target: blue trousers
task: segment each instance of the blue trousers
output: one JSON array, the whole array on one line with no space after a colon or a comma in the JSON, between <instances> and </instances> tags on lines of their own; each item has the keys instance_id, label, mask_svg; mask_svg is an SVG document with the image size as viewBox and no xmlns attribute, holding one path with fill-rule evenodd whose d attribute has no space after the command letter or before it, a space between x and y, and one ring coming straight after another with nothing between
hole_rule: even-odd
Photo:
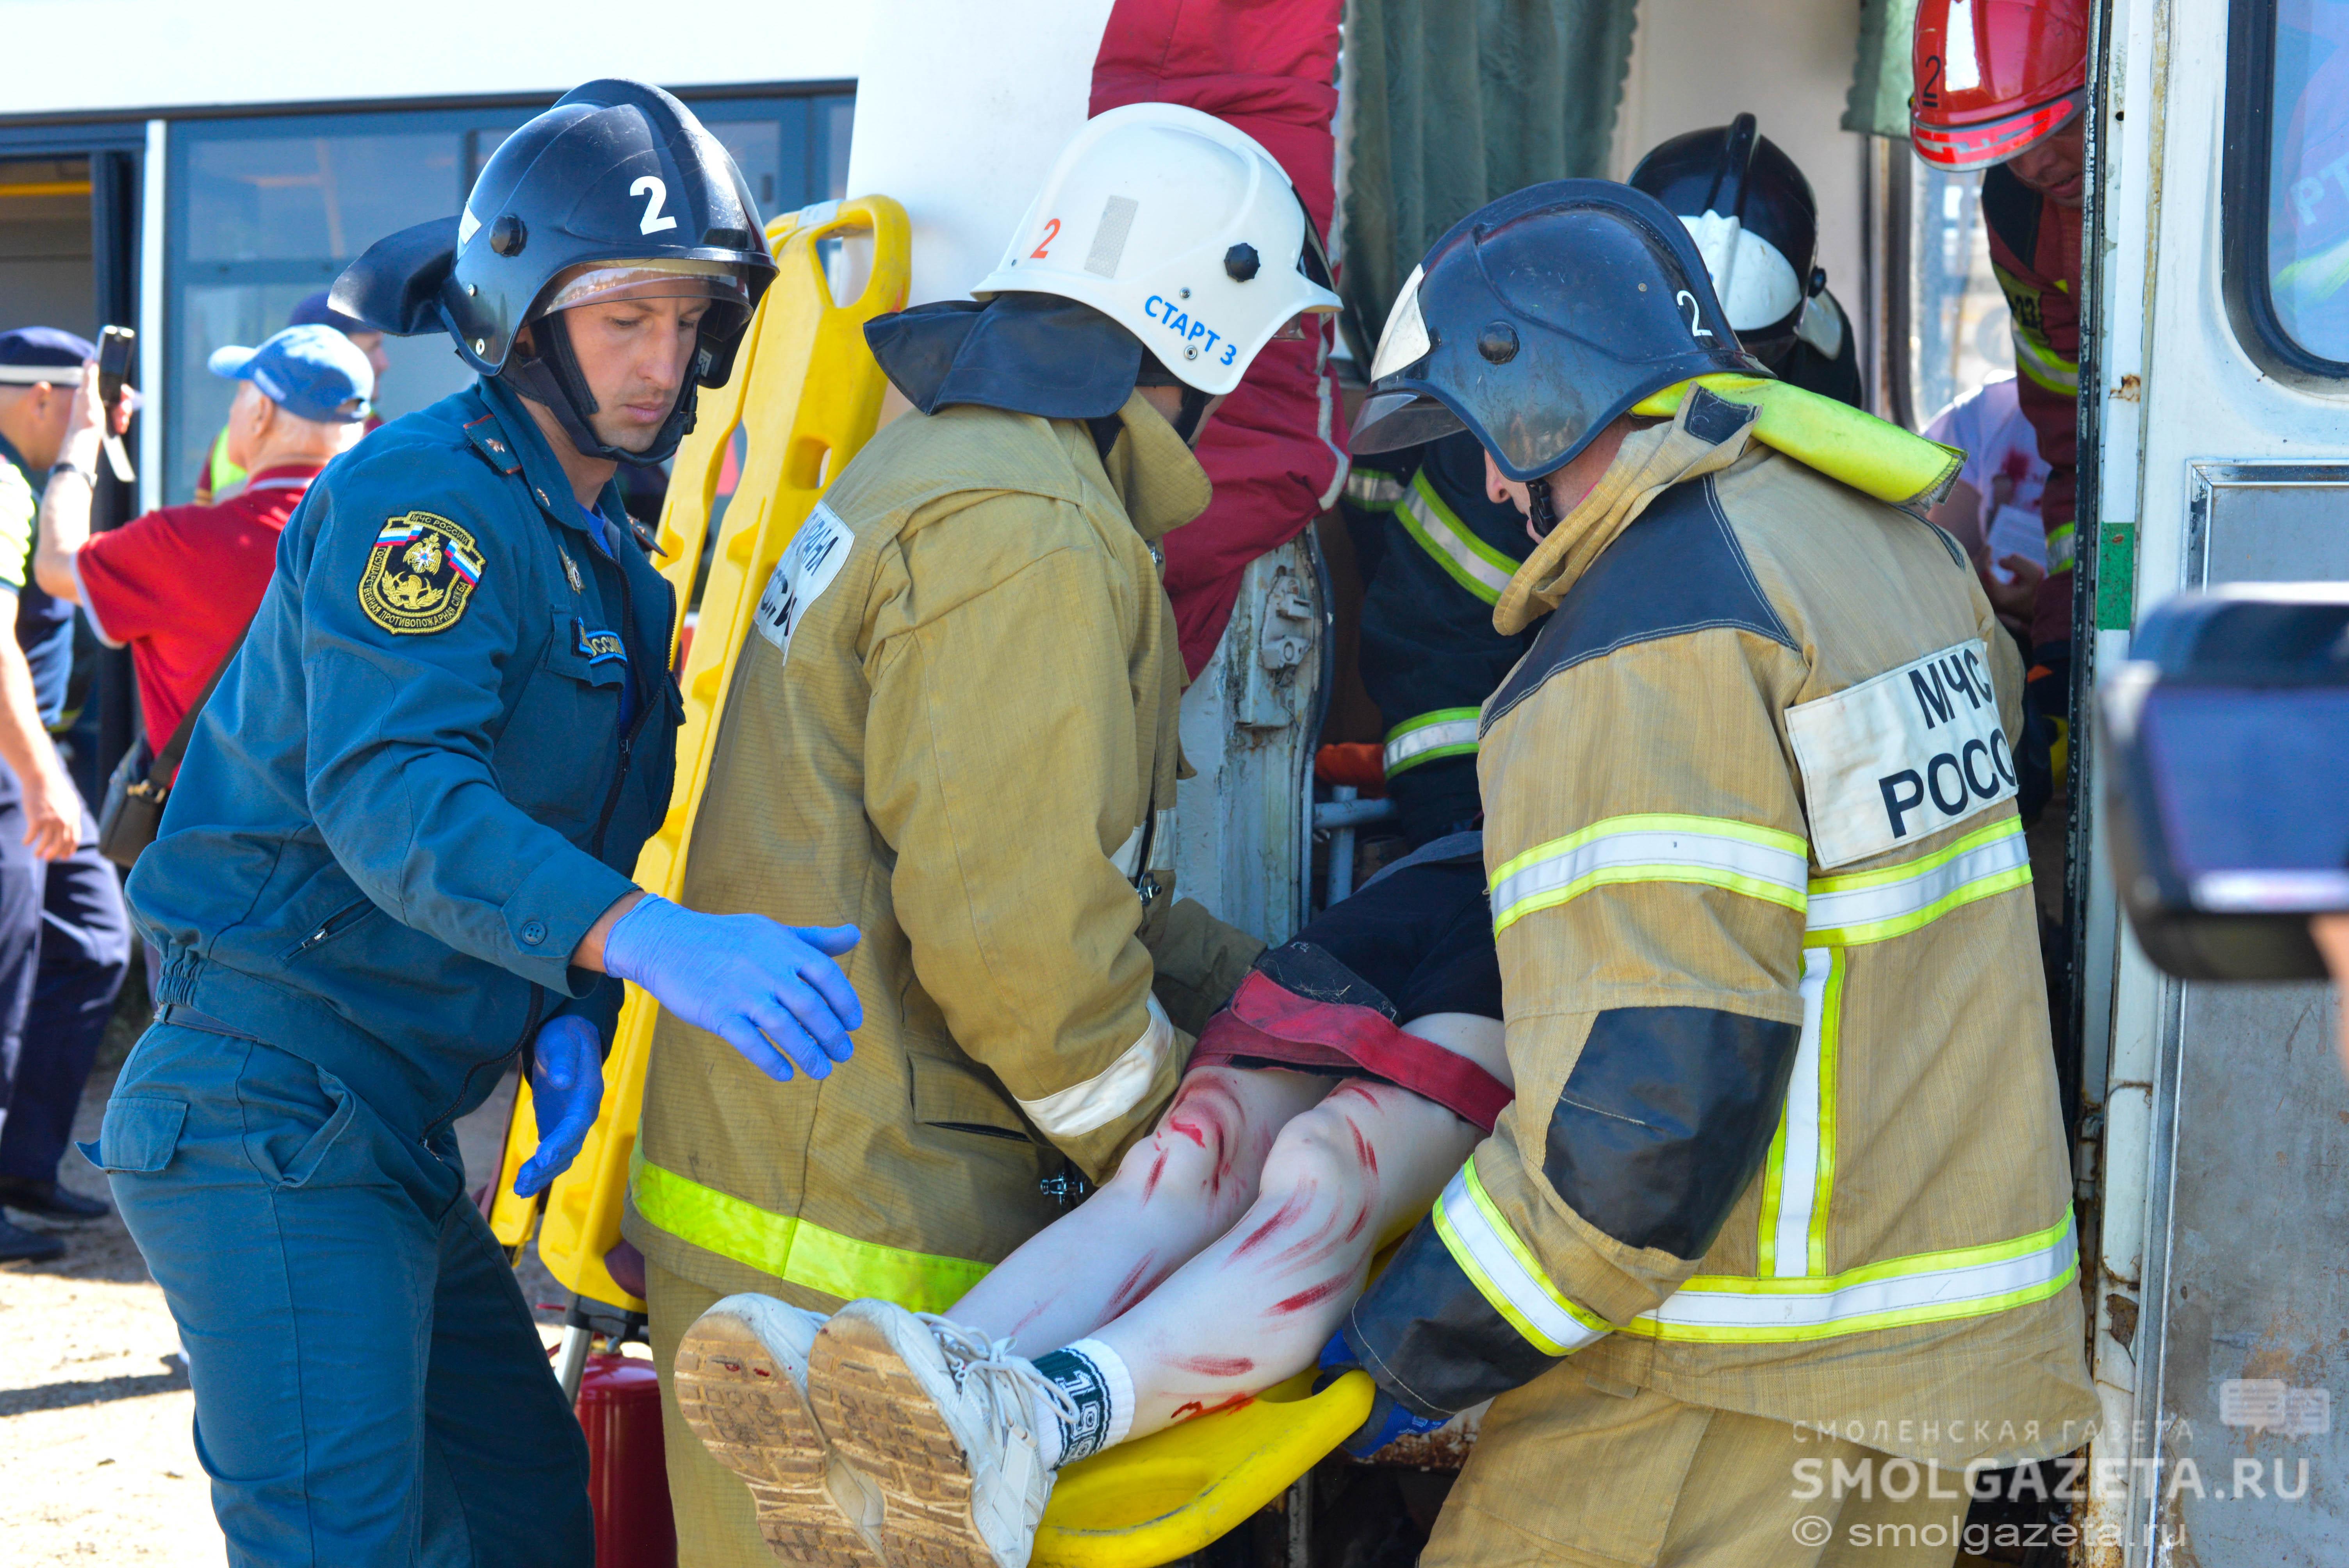
<instances>
[{"instance_id":1,"label":"blue trousers","mask_svg":"<svg viewBox=\"0 0 2349 1568\"><path fill-rule=\"evenodd\" d=\"M453 1133L400 1136L331 1073L256 1040L158 1023L142 1037L119 1078L97 1144L81 1147L109 1172L116 1202L171 1305L189 1357L198 1449L233 1565L338 1568L591 1568L595 1558L585 1440L557 1385L511 1267L466 1192Z\"/></svg>"},{"instance_id":2,"label":"blue trousers","mask_svg":"<svg viewBox=\"0 0 2349 1568\"><path fill-rule=\"evenodd\" d=\"M0 1176L50 1181L68 1143L73 1120L129 964L130 934L117 869L95 850L95 826L85 814L82 846L68 860L44 863L24 845L25 818L15 776L0 767Z\"/></svg>"}]
</instances>

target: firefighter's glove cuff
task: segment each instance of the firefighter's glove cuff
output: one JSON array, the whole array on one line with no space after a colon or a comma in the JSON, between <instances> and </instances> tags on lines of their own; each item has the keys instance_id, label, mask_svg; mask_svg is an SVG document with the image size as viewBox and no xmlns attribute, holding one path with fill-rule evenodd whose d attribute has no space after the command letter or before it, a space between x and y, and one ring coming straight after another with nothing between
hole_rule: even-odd
<instances>
[{"instance_id":1,"label":"firefighter's glove cuff","mask_svg":"<svg viewBox=\"0 0 2349 1568\"><path fill-rule=\"evenodd\" d=\"M854 946L860 936L855 927L793 928L756 913L719 916L691 911L656 896L647 896L613 924L605 945L605 972L643 987L678 1018L722 1037L754 1067L778 1081L790 1080L795 1069L821 1079L853 1052L849 1034L862 1024L861 1006L852 985L833 959Z\"/></svg>"},{"instance_id":2,"label":"firefighter's glove cuff","mask_svg":"<svg viewBox=\"0 0 2349 1568\"><path fill-rule=\"evenodd\" d=\"M535 1036L531 1086L539 1140L537 1150L516 1174L515 1195L529 1198L545 1188L574 1163L598 1116L605 1085L600 1037L594 1025L583 1017L565 1015L549 1021Z\"/></svg>"}]
</instances>

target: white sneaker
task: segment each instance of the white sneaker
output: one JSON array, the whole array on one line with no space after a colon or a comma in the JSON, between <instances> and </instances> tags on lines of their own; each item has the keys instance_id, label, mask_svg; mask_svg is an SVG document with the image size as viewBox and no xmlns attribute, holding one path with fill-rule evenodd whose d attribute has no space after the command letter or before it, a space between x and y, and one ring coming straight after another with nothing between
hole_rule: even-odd
<instances>
[{"instance_id":1,"label":"white sneaker","mask_svg":"<svg viewBox=\"0 0 2349 1568\"><path fill-rule=\"evenodd\" d=\"M761 1533L779 1559L826 1568L892 1568L881 1539L883 1500L878 1488L833 1451L807 1397L810 1353L825 1317L762 1295L739 1294L718 1301L681 1336L673 1370L675 1395L682 1418L712 1455L750 1485Z\"/></svg>"},{"instance_id":2,"label":"white sneaker","mask_svg":"<svg viewBox=\"0 0 2349 1568\"><path fill-rule=\"evenodd\" d=\"M812 1356L811 1400L843 1456L879 1484L885 1498L880 1535L895 1563L930 1568L1026 1568L1053 1477L1042 1461L1031 1412L1041 1403L1075 1417L1070 1398L1009 1347L934 1315L911 1313L886 1301L853 1302L830 1319L817 1336Z\"/></svg>"}]
</instances>

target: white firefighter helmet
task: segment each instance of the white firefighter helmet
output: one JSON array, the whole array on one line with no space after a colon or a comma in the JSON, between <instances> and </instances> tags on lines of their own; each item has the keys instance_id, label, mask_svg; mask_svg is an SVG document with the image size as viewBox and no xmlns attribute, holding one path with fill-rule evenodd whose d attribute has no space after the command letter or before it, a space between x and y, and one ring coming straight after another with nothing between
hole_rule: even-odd
<instances>
[{"instance_id":1,"label":"white firefighter helmet","mask_svg":"<svg viewBox=\"0 0 2349 1568\"><path fill-rule=\"evenodd\" d=\"M1213 397L1233 391L1260 349L1300 315L1339 311L1321 242L1283 169L1254 139L1211 115L1172 104L1141 102L1095 116L1062 152L1017 230L999 266L971 291L978 299L1021 290L1065 296L1092 307L1124 326L1181 381Z\"/></svg>"},{"instance_id":2,"label":"white firefighter helmet","mask_svg":"<svg viewBox=\"0 0 2349 1568\"><path fill-rule=\"evenodd\" d=\"M1681 215L1681 220L1695 242L1714 283L1716 294L1734 329L1742 335L1764 334L1795 317L1806 300L1805 285L1785 256L1764 236L1744 227L1738 218L1710 210L1699 216Z\"/></svg>"}]
</instances>

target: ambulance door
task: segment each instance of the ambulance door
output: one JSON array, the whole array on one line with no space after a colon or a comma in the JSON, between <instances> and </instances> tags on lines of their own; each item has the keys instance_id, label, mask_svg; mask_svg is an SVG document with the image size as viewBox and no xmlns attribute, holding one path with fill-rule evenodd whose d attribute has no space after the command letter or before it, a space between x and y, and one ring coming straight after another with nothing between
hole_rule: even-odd
<instances>
[{"instance_id":1,"label":"ambulance door","mask_svg":"<svg viewBox=\"0 0 2349 1568\"><path fill-rule=\"evenodd\" d=\"M2145 611L2178 592L2238 582L2349 579L2349 0L2113 0L2091 137L2096 199L2089 238L2094 335L2084 374L2082 544L2094 518L2093 578L2084 594L2097 672L2108 677ZM2092 750L2080 779L2089 1101L2103 1103L2103 1235L2091 1238L2095 1370L2106 1419L2095 1445L2090 1525L2125 1538L2125 1555L2094 1541L2088 1561L2131 1563L2335 1563L2349 1560L2349 1423L2333 1419L2332 1390L2349 1387L2349 1275L2340 1257L2349 1217L2349 1088L2333 1047L2330 995L2324 986L2182 985L2159 976L2116 920Z\"/></svg>"}]
</instances>

